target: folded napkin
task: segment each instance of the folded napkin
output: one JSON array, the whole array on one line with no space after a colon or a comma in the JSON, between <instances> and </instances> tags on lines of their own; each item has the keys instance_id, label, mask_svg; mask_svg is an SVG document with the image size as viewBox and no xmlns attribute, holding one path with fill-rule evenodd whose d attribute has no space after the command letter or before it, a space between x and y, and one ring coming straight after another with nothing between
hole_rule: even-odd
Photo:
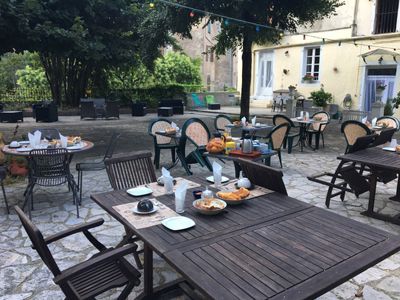
<instances>
[{"instance_id":1,"label":"folded napkin","mask_svg":"<svg viewBox=\"0 0 400 300\"><path fill-rule=\"evenodd\" d=\"M162 170L162 176L165 190L167 194L172 194L173 192L173 178L170 174L170 173L167 169L163 167Z\"/></svg>"},{"instance_id":2,"label":"folded napkin","mask_svg":"<svg viewBox=\"0 0 400 300\"><path fill-rule=\"evenodd\" d=\"M256 117L255 115L252 119L252 125L255 126L256 124Z\"/></svg>"},{"instance_id":3,"label":"folded napkin","mask_svg":"<svg viewBox=\"0 0 400 300\"><path fill-rule=\"evenodd\" d=\"M217 188L218 187L221 185L222 177L222 166L217 163L214 161L212 165L213 170L214 184Z\"/></svg>"},{"instance_id":4,"label":"folded napkin","mask_svg":"<svg viewBox=\"0 0 400 300\"><path fill-rule=\"evenodd\" d=\"M188 186L188 182L185 180L183 180L176 189L175 194L175 211L178 213L183 213L184 211L184 206L186 195L187 190Z\"/></svg>"},{"instance_id":5,"label":"folded napkin","mask_svg":"<svg viewBox=\"0 0 400 300\"><path fill-rule=\"evenodd\" d=\"M364 123L364 125L367 121L367 117L363 117L365 118L362 118L362 123Z\"/></svg>"},{"instance_id":6,"label":"folded napkin","mask_svg":"<svg viewBox=\"0 0 400 300\"><path fill-rule=\"evenodd\" d=\"M309 112L306 112L306 120L310 119L309 118Z\"/></svg>"},{"instance_id":7,"label":"folded napkin","mask_svg":"<svg viewBox=\"0 0 400 300\"><path fill-rule=\"evenodd\" d=\"M60 134L59 137L60 135L60 143L62 148L67 148L68 144L68 138Z\"/></svg>"},{"instance_id":8,"label":"folded napkin","mask_svg":"<svg viewBox=\"0 0 400 300\"><path fill-rule=\"evenodd\" d=\"M376 117L372 119L371 124L373 127L376 126L377 118Z\"/></svg>"},{"instance_id":9,"label":"folded napkin","mask_svg":"<svg viewBox=\"0 0 400 300\"><path fill-rule=\"evenodd\" d=\"M300 118L303 118L304 114L304 111L300 111Z\"/></svg>"},{"instance_id":10,"label":"folded napkin","mask_svg":"<svg viewBox=\"0 0 400 300\"><path fill-rule=\"evenodd\" d=\"M246 117L242 117L241 121L242 125L242 126L246 126Z\"/></svg>"},{"instance_id":11,"label":"folded napkin","mask_svg":"<svg viewBox=\"0 0 400 300\"><path fill-rule=\"evenodd\" d=\"M37 131L34 132L34 134L28 133L28 137L30 144L32 148L35 148L40 145L41 137L41 132L37 130Z\"/></svg>"}]
</instances>

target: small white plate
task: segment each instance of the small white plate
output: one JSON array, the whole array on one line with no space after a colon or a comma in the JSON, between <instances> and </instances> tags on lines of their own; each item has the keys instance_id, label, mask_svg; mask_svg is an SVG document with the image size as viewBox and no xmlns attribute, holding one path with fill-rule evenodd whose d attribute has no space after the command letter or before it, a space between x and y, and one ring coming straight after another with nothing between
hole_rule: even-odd
<instances>
[{"instance_id":1,"label":"small white plate","mask_svg":"<svg viewBox=\"0 0 400 300\"><path fill-rule=\"evenodd\" d=\"M23 147L21 148L17 148L16 151L19 152L29 152L34 149L32 148L27 147Z\"/></svg>"},{"instance_id":2,"label":"small white plate","mask_svg":"<svg viewBox=\"0 0 400 300\"><path fill-rule=\"evenodd\" d=\"M229 178L228 178L224 176L222 176L221 181L221 183L225 183L229 181ZM214 183L214 177L212 176L210 176L205 179L208 181Z\"/></svg>"},{"instance_id":3,"label":"small white plate","mask_svg":"<svg viewBox=\"0 0 400 300\"><path fill-rule=\"evenodd\" d=\"M81 142L79 143L78 143L72 146L68 146L67 149L70 150L78 150L83 148L87 145L85 144L87 143Z\"/></svg>"},{"instance_id":4,"label":"small white plate","mask_svg":"<svg viewBox=\"0 0 400 300\"><path fill-rule=\"evenodd\" d=\"M148 212L144 212L137 210L137 207L134 207L132 210L135 214L144 215L152 214L156 212L158 209L158 207L157 206L153 206L153 210L152 210Z\"/></svg>"},{"instance_id":5,"label":"small white plate","mask_svg":"<svg viewBox=\"0 0 400 300\"><path fill-rule=\"evenodd\" d=\"M28 141L19 141L20 146L21 145L25 145L23 144L27 145L31 143Z\"/></svg>"},{"instance_id":6,"label":"small white plate","mask_svg":"<svg viewBox=\"0 0 400 300\"><path fill-rule=\"evenodd\" d=\"M396 148L394 147L383 147L382 149L386 151L388 151L395 152L396 150Z\"/></svg>"},{"instance_id":7,"label":"small white plate","mask_svg":"<svg viewBox=\"0 0 400 300\"><path fill-rule=\"evenodd\" d=\"M178 217L173 217L165 219L161 222L165 227L171 230L176 231L187 229L192 227L195 226L195 222L191 219L186 217L180 216L176 216Z\"/></svg>"},{"instance_id":8,"label":"small white plate","mask_svg":"<svg viewBox=\"0 0 400 300\"><path fill-rule=\"evenodd\" d=\"M127 193L132 196L138 197L148 195L152 193L153 192L152 189L151 189L147 187L139 187L135 188L132 188L127 190Z\"/></svg>"}]
</instances>

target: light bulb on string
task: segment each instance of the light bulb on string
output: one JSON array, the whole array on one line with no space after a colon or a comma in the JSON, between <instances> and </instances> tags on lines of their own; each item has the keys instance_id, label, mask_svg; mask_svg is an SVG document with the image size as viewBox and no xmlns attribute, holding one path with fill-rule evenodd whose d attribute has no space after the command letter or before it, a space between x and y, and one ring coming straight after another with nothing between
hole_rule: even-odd
<instances>
[{"instance_id":1,"label":"light bulb on string","mask_svg":"<svg viewBox=\"0 0 400 300\"><path fill-rule=\"evenodd\" d=\"M279 34L281 38L284 36L283 32L280 32Z\"/></svg>"},{"instance_id":2,"label":"light bulb on string","mask_svg":"<svg viewBox=\"0 0 400 300\"><path fill-rule=\"evenodd\" d=\"M152 2L151 3L150 1L149 6L152 10L155 6L156 5Z\"/></svg>"},{"instance_id":3,"label":"light bulb on string","mask_svg":"<svg viewBox=\"0 0 400 300\"><path fill-rule=\"evenodd\" d=\"M227 26L229 25L229 20L228 19L224 19L224 23L226 27Z\"/></svg>"},{"instance_id":4,"label":"light bulb on string","mask_svg":"<svg viewBox=\"0 0 400 300\"><path fill-rule=\"evenodd\" d=\"M189 14L189 15L192 19L195 15L194 11L191 11Z\"/></svg>"},{"instance_id":5,"label":"light bulb on string","mask_svg":"<svg viewBox=\"0 0 400 300\"><path fill-rule=\"evenodd\" d=\"M258 26L256 26L256 32L260 32L260 27Z\"/></svg>"},{"instance_id":6,"label":"light bulb on string","mask_svg":"<svg viewBox=\"0 0 400 300\"><path fill-rule=\"evenodd\" d=\"M340 41L339 40L338 46L340 47L342 42Z\"/></svg>"}]
</instances>

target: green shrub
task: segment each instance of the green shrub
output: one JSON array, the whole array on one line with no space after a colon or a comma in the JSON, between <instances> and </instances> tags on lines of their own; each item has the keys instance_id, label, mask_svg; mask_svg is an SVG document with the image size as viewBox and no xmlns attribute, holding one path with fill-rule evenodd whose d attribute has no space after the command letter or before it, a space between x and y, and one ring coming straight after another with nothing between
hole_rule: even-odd
<instances>
[{"instance_id":1,"label":"green shrub","mask_svg":"<svg viewBox=\"0 0 400 300\"><path fill-rule=\"evenodd\" d=\"M311 92L311 97L309 97L313 100L313 104L314 106L325 107L329 102L330 104L333 100L333 97L331 93L325 92L323 88L319 89L321 90Z\"/></svg>"},{"instance_id":2,"label":"green shrub","mask_svg":"<svg viewBox=\"0 0 400 300\"><path fill-rule=\"evenodd\" d=\"M384 107L384 115L387 116L392 116L394 113L392 104L393 100L392 99L388 99Z\"/></svg>"}]
</instances>

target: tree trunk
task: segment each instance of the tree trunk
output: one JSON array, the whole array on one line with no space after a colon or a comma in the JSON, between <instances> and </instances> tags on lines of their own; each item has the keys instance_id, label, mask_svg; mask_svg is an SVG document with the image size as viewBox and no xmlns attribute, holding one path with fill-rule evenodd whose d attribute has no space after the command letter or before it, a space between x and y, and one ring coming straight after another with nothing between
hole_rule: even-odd
<instances>
[{"instance_id":1,"label":"tree trunk","mask_svg":"<svg viewBox=\"0 0 400 300\"><path fill-rule=\"evenodd\" d=\"M250 94L252 67L252 40L245 36L243 39L243 43L242 66L242 77L241 100L241 106L240 117L246 117L248 121L249 119Z\"/></svg>"}]
</instances>

